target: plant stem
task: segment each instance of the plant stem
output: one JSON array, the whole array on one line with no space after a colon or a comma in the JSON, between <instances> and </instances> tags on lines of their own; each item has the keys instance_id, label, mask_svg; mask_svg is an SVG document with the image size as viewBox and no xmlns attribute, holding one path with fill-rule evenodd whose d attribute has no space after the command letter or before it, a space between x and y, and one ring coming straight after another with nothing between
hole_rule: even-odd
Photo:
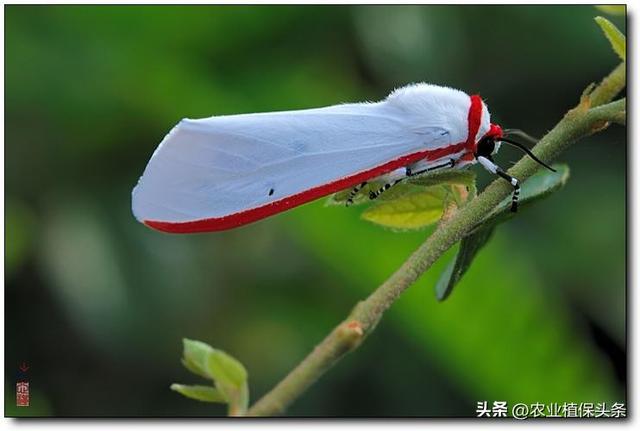
<instances>
[{"instance_id":1,"label":"plant stem","mask_svg":"<svg viewBox=\"0 0 640 431\"><path fill-rule=\"evenodd\" d=\"M626 79L626 62L622 62L608 75L604 78L595 90L590 94L591 106L598 106L609 102L625 87Z\"/></svg>"},{"instance_id":2,"label":"plant stem","mask_svg":"<svg viewBox=\"0 0 640 431\"><path fill-rule=\"evenodd\" d=\"M405 290L410 286L451 247L471 232L513 189L505 180L499 179L493 182L479 195L438 228L401 266L393 275L373 292L366 300L359 302L347 318L332 331L311 353L268 393L249 409L248 415L255 416L279 415L315 381L345 355L356 348L374 328L384 313ZM565 116L534 148L535 155L549 164L577 140L603 130L612 121L618 121L625 110L625 99L603 105L613 99L625 86L625 67L624 62L604 79L600 85L575 108L569 111ZM509 170L509 174L522 182L535 173L540 166L526 156Z\"/></svg>"}]
</instances>

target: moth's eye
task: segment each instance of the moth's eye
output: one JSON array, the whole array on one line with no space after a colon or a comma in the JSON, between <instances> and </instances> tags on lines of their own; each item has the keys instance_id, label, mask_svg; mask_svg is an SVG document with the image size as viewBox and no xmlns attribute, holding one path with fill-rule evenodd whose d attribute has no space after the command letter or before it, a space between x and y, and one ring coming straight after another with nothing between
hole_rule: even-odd
<instances>
[{"instance_id":1,"label":"moth's eye","mask_svg":"<svg viewBox=\"0 0 640 431\"><path fill-rule=\"evenodd\" d=\"M495 142L493 138L489 137L484 137L478 144L478 154L484 156L490 156L494 151L495 146Z\"/></svg>"}]
</instances>

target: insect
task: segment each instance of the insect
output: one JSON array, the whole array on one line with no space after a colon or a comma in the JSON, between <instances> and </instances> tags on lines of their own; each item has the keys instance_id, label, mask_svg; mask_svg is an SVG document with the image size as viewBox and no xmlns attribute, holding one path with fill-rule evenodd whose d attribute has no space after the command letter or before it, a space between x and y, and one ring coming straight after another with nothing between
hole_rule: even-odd
<instances>
[{"instance_id":1,"label":"insect","mask_svg":"<svg viewBox=\"0 0 640 431\"><path fill-rule=\"evenodd\" d=\"M374 103L353 103L305 110L221 116L199 119L183 119L166 136L155 151L132 194L132 211L139 221L157 230L173 233L188 233L225 230L253 222L341 190L352 188L347 206L366 184L374 179L384 184L379 190L370 192L370 199L374 199L394 185L410 177L444 169L460 169L479 162L489 172L503 178L513 186L512 211L517 209L519 182L493 162L502 142L519 147L539 163L552 170L522 145L509 139L499 125L491 123L488 108L478 95L469 95L457 89L421 83L396 89L385 100Z\"/></svg>"}]
</instances>

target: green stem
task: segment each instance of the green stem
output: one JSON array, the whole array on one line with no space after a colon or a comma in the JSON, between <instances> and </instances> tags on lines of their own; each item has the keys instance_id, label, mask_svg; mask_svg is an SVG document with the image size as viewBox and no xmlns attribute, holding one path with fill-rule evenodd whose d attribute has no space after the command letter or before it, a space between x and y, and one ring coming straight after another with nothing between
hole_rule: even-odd
<instances>
[{"instance_id":1,"label":"green stem","mask_svg":"<svg viewBox=\"0 0 640 431\"><path fill-rule=\"evenodd\" d=\"M607 103L613 99L625 86L626 80L626 62L622 62L608 75L604 78L598 86L590 95L591 106L598 106L602 104Z\"/></svg>"},{"instance_id":2,"label":"green stem","mask_svg":"<svg viewBox=\"0 0 640 431\"><path fill-rule=\"evenodd\" d=\"M499 179L490 184L482 193L440 226L402 265L392 276L352 310L349 316L328 335L311 353L268 393L249 409L248 415L255 416L279 415L315 381L345 355L356 348L373 329L384 313L404 291L416 281L445 252L464 237L507 196L513 191L506 181ZM561 121L535 146L534 151L539 158L550 163L577 140L606 128L610 121L615 121L626 108L624 99L601 106L597 106L610 101L624 86L624 64L619 66L591 93L591 97L583 100L577 107L567 113ZM514 177L524 181L536 172L539 166L528 157L524 157L508 171Z\"/></svg>"}]
</instances>

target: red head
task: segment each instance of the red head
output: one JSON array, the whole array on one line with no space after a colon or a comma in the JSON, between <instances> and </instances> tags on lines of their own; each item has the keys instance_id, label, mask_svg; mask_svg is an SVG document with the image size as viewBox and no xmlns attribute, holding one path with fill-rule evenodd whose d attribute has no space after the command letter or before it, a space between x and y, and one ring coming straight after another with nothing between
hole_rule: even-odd
<instances>
[{"instance_id":1,"label":"red head","mask_svg":"<svg viewBox=\"0 0 640 431\"><path fill-rule=\"evenodd\" d=\"M498 140L503 137L503 131L501 127L499 125L491 123L490 128L485 137L489 137L495 139L493 140Z\"/></svg>"}]
</instances>

